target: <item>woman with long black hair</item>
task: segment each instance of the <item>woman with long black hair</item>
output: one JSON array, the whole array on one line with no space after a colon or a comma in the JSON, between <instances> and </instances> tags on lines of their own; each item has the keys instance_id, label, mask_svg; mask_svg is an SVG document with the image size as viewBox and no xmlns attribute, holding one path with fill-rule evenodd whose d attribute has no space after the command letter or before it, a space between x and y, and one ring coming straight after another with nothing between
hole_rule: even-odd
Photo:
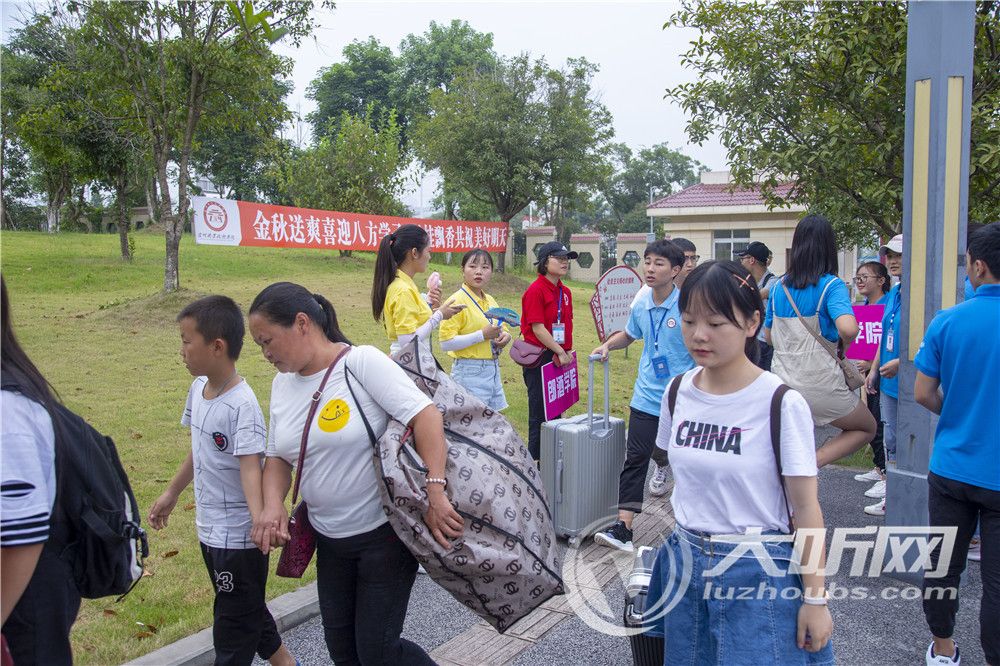
<instances>
[{"instance_id":1,"label":"woman with long black hair","mask_svg":"<svg viewBox=\"0 0 1000 666\"><path fill-rule=\"evenodd\" d=\"M817 451L817 464L821 467L849 455L871 441L876 431L875 421L864 401L847 386L841 369L830 353L814 336L814 332L845 350L854 340L859 330L846 284L838 278L837 248L832 224L822 215L808 215L799 222L794 231L789 266L780 283L771 289L765 322L766 341L774 347L772 369L784 382L803 395L810 407L816 426L829 424L842 430Z\"/></svg>"},{"instance_id":2,"label":"woman with long black hair","mask_svg":"<svg viewBox=\"0 0 1000 666\"><path fill-rule=\"evenodd\" d=\"M372 293L372 311L375 320L383 322L390 345L390 353L394 353L415 337L429 348L432 331L442 322L466 307L451 300L440 306L440 285L430 287L428 293L430 305L422 298L413 278L417 274L426 271L430 258L429 236L423 228L412 224L407 224L381 239L377 253Z\"/></svg>"},{"instance_id":3,"label":"woman with long black hair","mask_svg":"<svg viewBox=\"0 0 1000 666\"><path fill-rule=\"evenodd\" d=\"M52 387L20 346L12 327L8 291L4 280L0 276L0 351L2 382L2 436L0 440L0 455L3 461L0 489L0 589L3 634L16 664L73 664L69 633L80 607L81 596L75 585L69 564L44 546L48 540L50 521L56 510L56 431L54 419L56 400Z\"/></svg>"}]
</instances>

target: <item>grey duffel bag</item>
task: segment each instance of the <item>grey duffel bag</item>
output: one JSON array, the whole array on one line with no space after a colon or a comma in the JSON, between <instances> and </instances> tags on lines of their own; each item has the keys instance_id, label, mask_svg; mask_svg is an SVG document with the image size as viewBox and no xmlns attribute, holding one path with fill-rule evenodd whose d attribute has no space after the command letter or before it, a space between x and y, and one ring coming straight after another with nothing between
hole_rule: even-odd
<instances>
[{"instance_id":1,"label":"grey duffel bag","mask_svg":"<svg viewBox=\"0 0 1000 666\"><path fill-rule=\"evenodd\" d=\"M523 442L506 418L492 410L438 368L432 354L412 342L393 357L443 414L448 451L446 470L447 494L465 523L463 534L448 551L435 541L422 519L427 509L426 472L407 426L391 419L383 436L376 440L365 415L361 414L374 448L374 457L383 507L393 529L434 581L502 633L552 596L564 593L553 524L539 474ZM348 369L348 386L352 393L364 388Z\"/></svg>"}]
</instances>

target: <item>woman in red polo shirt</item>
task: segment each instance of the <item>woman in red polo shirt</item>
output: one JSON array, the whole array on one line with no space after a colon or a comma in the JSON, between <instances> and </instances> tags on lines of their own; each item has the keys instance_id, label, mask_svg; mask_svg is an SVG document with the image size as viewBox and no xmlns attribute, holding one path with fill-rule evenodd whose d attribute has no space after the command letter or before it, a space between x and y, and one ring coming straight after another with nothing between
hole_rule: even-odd
<instances>
[{"instance_id":1,"label":"woman in red polo shirt","mask_svg":"<svg viewBox=\"0 0 1000 666\"><path fill-rule=\"evenodd\" d=\"M537 367L523 367L523 376L528 396L529 422L528 449L533 459L537 462L540 456L540 425L545 421L541 372L541 366L553 360L558 367L572 361L569 353L572 349L572 299L570 290L561 283L561 278L568 273L570 259L578 258L578 253L569 251L561 242L553 241L543 245L538 254L537 268L539 276L528 288L522 296L521 332L525 341L546 349Z\"/></svg>"}]
</instances>

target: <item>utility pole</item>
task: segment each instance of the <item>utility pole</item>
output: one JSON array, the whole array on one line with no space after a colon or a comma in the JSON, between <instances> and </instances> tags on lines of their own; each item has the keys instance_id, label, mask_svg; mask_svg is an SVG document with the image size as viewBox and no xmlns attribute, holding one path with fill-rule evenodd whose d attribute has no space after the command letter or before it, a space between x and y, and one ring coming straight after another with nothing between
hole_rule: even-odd
<instances>
[{"instance_id":1,"label":"utility pole","mask_svg":"<svg viewBox=\"0 0 1000 666\"><path fill-rule=\"evenodd\" d=\"M917 0L908 4L904 167L903 232L904 237L897 444L897 465L888 469L886 526L920 527L929 525L927 474L937 417L915 402L913 389L916 372L913 361L928 325L938 310L955 305L962 287L967 225L971 105L976 3L960 1ZM924 574L920 573L891 573L893 577L919 584ZM913 548L906 552L905 560L908 570L918 557Z\"/></svg>"}]
</instances>

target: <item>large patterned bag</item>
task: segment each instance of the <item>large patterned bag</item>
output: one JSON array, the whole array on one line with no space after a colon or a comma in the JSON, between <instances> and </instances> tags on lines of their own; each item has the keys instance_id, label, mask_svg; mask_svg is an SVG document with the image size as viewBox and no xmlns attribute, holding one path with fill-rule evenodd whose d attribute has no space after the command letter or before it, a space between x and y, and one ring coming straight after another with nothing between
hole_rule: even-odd
<instances>
[{"instance_id":1,"label":"large patterned bag","mask_svg":"<svg viewBox=\"0 0 1000 666\"><path fill-rule=\"evenodd\" d=\"M361 414L372 441L383 507L395 532L422 565L433 580L502 633L549 598L563 593L553 523L537 469L518 434L502 415L490 409L438 368L430 352L410 343L393 357L443 413L448 450L446 491L465 524L464 532L449 551L439 546L421 518L427 509L426 470L414 447L412 434L405 425L391 419L383 436L376 441L366 418ZM348 367L346 376L351 394L364 389Z\"/></svg>"}]
</instances>

